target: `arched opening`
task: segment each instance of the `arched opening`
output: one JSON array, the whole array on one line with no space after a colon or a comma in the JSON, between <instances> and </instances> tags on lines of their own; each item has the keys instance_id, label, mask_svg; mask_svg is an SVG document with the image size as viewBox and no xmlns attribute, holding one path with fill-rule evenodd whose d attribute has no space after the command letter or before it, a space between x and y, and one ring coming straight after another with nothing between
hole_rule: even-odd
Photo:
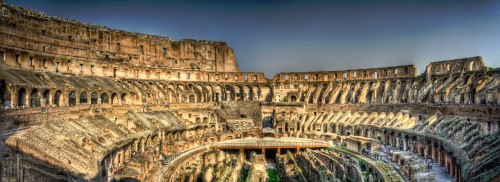
<instances>
[{"instance_id":1,"label":"arched opening","mask_svg":"<svg viewBox=\"0 0 500 182\"><path fill-rule=\"evenodd\" d=\"M104 91L101 95L101 104L108 104L109 102L108 94L105 92Z\"/></svg>"},{"instance_id":2,"label":"arched opening","mask_svg":"<svg viewBox=\"0 0 500 182\"><path fill-rule=\"evenodd\" d=\"M204 117L203 119L203 123L208 123L208 117Z\"/></svg>"},{"instance_id":3,"label":"arched opening","mask_svg":"<svg viewBox=\"0 0 500 182\"><path fill-rule=\"evenodd\" d=\"M121 100L122 104L126 104L127 102L127 94L125 93L124 92L121 96Z\"/></svg>"},{"instance_id":4,"label":"arched opening","mask_svg":"<svg viewBox=\"0 0 500 182\"><path fill-rule=\"evenodd\" d=\"M10 92L7 87L5 80L1 80L0 83L0 104L8 105L12 105L11 104L10 102L5 102L7 101L11 101L11 96Z\"/></svg>"},{"instance_id":5,"label":"arched opening","mask_svg":"<svg viewBox=\"0 0 500 182\"><path fill-rule=\"evenodd\" d=\"M297 101L297 97L294 95L293 94L290 98L291 103L292 102L296 102Z\"/></svg>"},{"instance_id":6,"label":"arched opening","mask_svg":"<svg viewBox=\"0 0 500 182\"><path fill-rule=\"evenodd\" d=\"M189 102L192 103L196 101L194 94L190 94L192 95L189 95Z\"/></svg>"},{"instance_id":7,"label":"arched opening","mask_svg":"<svg viewBox=\"0 0 500 182\"><path fill-rule=\"evenodd\" d=\"M88 101L87 94L86 92L82 92L80 95L80 104L87 104Z\"/></svg>"},{"instance_id":8,"label":"arched opening","mask_svg":"<svg viewBox=\"0 0 500 182\"><path fill-rule=\"evenodd\" d=\"M26 106L26 90L23 88L21 88L18 93L18 106Z\"/></svg>"},{"instance_id":9,"label":"arched opening","mask_svg":"<svg viewBox=\"0 0 500 182\"><path fill-rule=\"evenodd\" d=\"M215 96L215 102L219 102L220 94L218 93L215 94L216 98Z\"/></svg>"},{"instance_id":10,"label":"arched opening","mask_svg":"<svg viewBox=\"0 0 500 182\"><path fill-rule=\"evenodd\" d=\"M44 97L45 101L43 104L48 104L49 102L50 94L50 90L46 90L43 94L43 99Z\"/></svg>"},{"instance_id":11,"label":"arched opening","mask_svg":"<svg viewBox=\"0 0 500 182\"><path fill-rule=\"evenodd\" d=\"M337 133L336 129L336 125L334 124L333 123L330 127L330 132L333 133Z\"/></svg>"},{"instance_id":12,"label":"arched opening","mask_svg":"<svg viewBox=\"0 0 500 182\"><path fill-rule=\"evenodd\" d=\"M61 90L60 92L59 90L55 92L53 100L53 104L57 106L61 105L60 104Z\"/></svg>"},{"instance_id":13,"label":"arched opening","mask_svg":"<svg viewBox=\"0 0 500 182\"><path fill-rule=\"evenodd\" d=\"M97 104L98 100L98 96L96 92L93 92L91 95L91 104Z\"/></svg>"},{"instance_id":14,"label":"arched opening","mask_svg":"<svg viewBox=\"0 0 500 182\"><path fill-rule=\"evenodd\" d=\"M118 97L117 93L113 93L111 99L111 104L118 104Z\"/></svg>"},{"instance_id":15,"label":"arched opening","mask_svg":"<svg viewBox=\"0 0 500 182\"><path fill-rule=\"evenodd\" d=\"M72 90L69 94L69 101L68 99L69 103L69 106L73 106L76 105L76 93L73 91Z\"/></svg>"},{"instance_id":16,"label":"arched opening","mask_svg":"<svg viewBox=\"0 0 500 182\"><path fill-rule=\"evenodd\" d=\"M273 122L273 118L270 116L266 116L268 117L264 117L263 120L263 128L267 127L270 128L274 128Z\"/></svg>"},{"instance_id":17,"label":"arched opening","mask_svg":"<svg viewBox=\"0 0 500 182\"><path fill-rule=\"evenodd\" d=\"M40 105L40 100L39 96L38 89L33 89L30 95L30 106L33 107L39 107Z\"/></svg>"}]
</instances>

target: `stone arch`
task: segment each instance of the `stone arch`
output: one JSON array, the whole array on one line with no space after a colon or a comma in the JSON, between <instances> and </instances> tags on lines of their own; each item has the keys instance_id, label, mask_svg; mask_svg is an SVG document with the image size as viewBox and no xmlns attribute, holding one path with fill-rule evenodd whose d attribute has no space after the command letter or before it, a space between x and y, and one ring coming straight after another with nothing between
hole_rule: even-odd
<instances>
[{"instance_id":1,"label":"stone arch","mask_svg":"<svg viewBox=\"0 0 500 182\"><path fill-rule=\"evenodd\" d=\"M104 91L101 95L101 104L108 104L109 102L109 97L107 93L105 92Z\"/></svg>"},{"instance_id":2,"label":"stone arch","mask_svg":"<svg viewBox=\"0 0 500 182\"><path fill-rule=\"evenodd\" d=\"M314 95L317 95L313 97L316 97L313 99L317 102L316 103L320 104L318 103L322 103L324 95L328 88L328 85L329 84L326 83L322 84L322 85L321 89L319 89L315 92L318 93Z\"/></svg>"},{"instance_id":3,"label":"stone arch","mask_svg":"<svg viewBox=\"0 0 500 182\"><path fill-rule=\"evenodd\" d=\"M50 90L48 89L46 89L43 94L42 97L43 98L45 99L45 104L48 105L50 101Z\"/></svg>"},{"instance_id":4,"label":"stone arch","mask_svg":"<svg viewBox=\"0 0 500 182\"><path fill-rule=\"evenodd\" d=\"M127 104L127 100L128 102L127 97L127 93L122 93L121 96L121 103L123 104Z\"/></svg>"},{"instance_id":5,"label":"stone arch","mask_svg":"<svg viewBox=\"0 0 500 182\"><path fill-rule=\"evenodd\" d=\"M307 103L313 104L314 102L314 96L316 93L318 89L318 85L317 84L313 84L309 89L310 89L309 93L310 94L306 96L307 98Z\"/></svg>"},{"instance_id":6,"label":"stone arch","mask_svg":"<svg viewBox=\"0 0 500 182\"><path fill-rule=\"evenodd\" d=\"M215 85L214 90L214 101L217 102L222 101L222 96L223 98L222 94L223 90L221 86L222 85Z\"/></svg>"},{"instance_id":7,"label":"stone arch","mask_svg":"<svg viewBox=\"0 0 500 182\"><path fill-rule=\"evenodd\" d=\"M71 91L68 95L69 95L68 100L68 105L71 106L75 106L77 102L76 103L77 96L75 91Z\"/></svg>"},{"instance_id":8,"label":"stone arch","mask_svg":"<svg viewBox=\"0 0 500 182\"><path fill-rule=\"evenodd\" d=\"M92 92L91 97L91 104L97 104L98 100L98 97L97 92Z\"/></svg>"},{"instance_id":9,"label":"stone arch","mask_svg":"<svg viewBox=\"0 0 500 182\"><path fill-rule=\"evenodd\" d=\"M188 100L188 96L186 94L186 87L182 84L178 84L176 88L176 93L177 93L176 97L178 102L187 102Z\"/></svg>"},{"instance_id":10,"label":"stone arch","mask_svg":"<svg viewBox=\"0 0 500 182\"><path fill-rule=\"evenodd\" d=\"M234 88L230 85L225 85L224 88L224 93L223 91L224 95L223 93L225 99L223 100L226 101L234 101L235 99L235 93Z\"/></svg>"},{"instance_id":11,"label":"stone arch","mask_svg":"<svg viewBox=\"0 0 500 182\"><path fill-rule=\"evenodd\" d=\"M290 102L297 102L297 97L295 95L291 95L290 98Z\"/></svg>"},{"instance_id":12,"label":"stone arch","mask_svg":"<svg viewBox=\"0 0 500 182\"><path fill-rule=\"evenodd\" d=\"M190 94L188 100L188 102L192 103L196 102L196 96L194 94Z\"/></svg>"},{"instance_id":13,"label":"stone arch","mask_svg":"<svg viewBox=\"0 0 500 182\"><path fill-rule=\"evenodd\" d=\"M210 85L208 84L204 86L205 91L206 89L207 95L207 102L212 102L214 98L212 97L214 97L213 94L213 87Z\"/></svg>"},{"instance_id":14,"label":"stone arch","mask_svg":"<svg viewBox=\"0 0 500 182\"><path fill-rule=\"evenodd\" d=\"M31 91L30 96L30 107L39 107L40 105L40 100L39 93L38 89L35 88Z\"/></svg>"},{"instance_id":15,"label":"stone arch","mask_svg":"<svg viewBox=\"0 0 500 182\"><path fill-rule=\"evenodd\" d=\"M20 88L17 95L18 96L17 103L18 106L26 106L26 99L27 95L26 90L25 88Z\"/></svg>"},{"instance_id":16,"label":"stone arch","mask_svg":"<svg viewBox=\"0 0 500 182\"><path fill-rule=\"evenodd\" d=\"M259 101L260 99L261 93L260 86L256 85L255 85L251 88L253 89L253 93L254 99L252 100L256 100Z\"/></svg>"},{"instance_id":17,"label":"stone arch","mask_svg":"<svg viewBox=\"0 0 500 182\"><path fill-rule=\"evenodd\" d=\"M207 97L207 92L204 87L200 84L197 84L196 87L195 87L199 95L199 102L207 102L208 98Z\"/></svg>"},{"instance_id":18,"label":"stone arch","mask_svg":"<svg viewBox=\"0 0 500 182\"><path fill-rule=\"evenodd\" d=\"M60 104L61 91L59 90L57 90L54 95L53 100L53 104L57 105L58 107Z\"/></svg>"},{"instance_id":19,"label":"stone arch","mask_svg":"<svg viewBox=\"0 0 500 182\"><path fill-rule=\"evenodd\" d=\"M347 95L350 97L347 101L349 103L356 103L358 102L358 98L357 98L359 93L358 91L358 87L359 83L354 83L354 82L350 84L350 94Z\"/></svg>"},{"instance_id":20,"label":"stone arch","mask_svg":"<svg viewBox=\"0 0 500 182\"><path fill-rule=\"evenodd\" d=\"M203 123L205 124L209 122L209 121L208 117L203 117Z\"/></svg>"},{"instance_id":21,"label":"stone arch","mask_svg":"<svg viewBox=\"0 0 500 182\"><path fill-rule=\"evenodd\" d=\"M177 102L177 98L175 97L176 93L175 87L172 83L168 83L170 84L166 85L166 90L167 90L166 92L167 102Z\"/></svg>"},{"instance_id":22,"label":"stone arch","mask_svg":"<svg viewBox=\"0 0 500 182\"><path fill-rule=\"evenodd\" d=\"M380 97L377 97L381 100L380 101L379 103L386 104L387 102L387 100L385 100L389 97L386 97L386 92L385 90L386 86L386 82L384 81L382 81L379 86L379 91L378 91L380 94L379 93Z\"/></svg>"},{"instance_id":23,"label":"stone arch","mask_svg":"<svg viewBox=\"0 0 500 182\"><path fill-rule=\"evenodd\" d=\"M248 85L244 85L243 87L243 91L244 95L243 93L244 100L253 100L253 92L252 88Z\"/></svg>"},{"instance_id":24,"label":"stone arch","mask_svg":"<svg viewBox=\"0 0 500 182\"><path fill-rule=\"evenodd\" d=\"M374 85L373 82L368 82L370 83L366 83L366 85L368 88L368 90L366 92L365 99L365 103L371 103L373 98L374 93L373 90Z\"/></svg>"},{"instance_id":25,"label":"stone arch","mask_svg":"<svg viewBox=\"0 0 500 182\"><path fill-rule=\"evenodd\" d=\"M87 94L84 90L82 93L81 91L79 98L80 102L78 102L82 105L83 104L87 104L88 101Z\"/></svg>"},{"instance_id":26,"label":"stone arch","mask_svg":"<svg viewBox=\"0 0 500 182\"><path fill-rule=\"evenodd\" d=\"M263 128L267 127L272 128L274 128L274 122L273 124L274 120L273 117L269 116L265 116L267 117L264 117L262 123L263 121L262 126Z\"/></svg>"},{"instance_id":27,"label":"stone arch","mask_svg":"<svg viewBox=\"0 0 500 182\"><path fill-rule=\"evenodd\" d=\"M337 133L337 127L335 123L332 123L330 126L330 132L333 133Z\"/></svg>"},{"instance_id":28,"label":"stone arch","mask_svg":"<svg viewBox=\"0 0 500 182\"><path fill-rule=\"evenodd\" d=\"M244 96L244 92L242 87L238 85L236 85L233 87L234 91L234 95L235 101L241 101L245 100Z\"/></svg>"},{"instance_id":29,"label":"stone arch","mask_svg":"<svg viewBox=\"0 0 500 182\"><path fill-rule=\"evenodd\" d=\"M266 85L262 87L261 94L262 92L261 96L262 95L265 102L272 102L272 90L270 86Z\"/></svg>"},{"instance_id":30,"label":"stone arch","mask_svg":"<svg viewBox=\"0 0 500 182\"><path fill-rule=\"evenodd\" d=\"M1 104L6 104L5 101L11 101L11 92L5 80L1 80L0 83L0 100Z\"/></svg>"},{"instance_id":31,"label":"stone arch","mask_svg":"<svg viewBox=\"0 0 500 182\"><path fill-rule=\"evenodd\" d=\"M116 93L112 93L111 100L111 104L115 105L118 104L119 100L118 99L118 94Z\"/></svg>"}]
</instances>

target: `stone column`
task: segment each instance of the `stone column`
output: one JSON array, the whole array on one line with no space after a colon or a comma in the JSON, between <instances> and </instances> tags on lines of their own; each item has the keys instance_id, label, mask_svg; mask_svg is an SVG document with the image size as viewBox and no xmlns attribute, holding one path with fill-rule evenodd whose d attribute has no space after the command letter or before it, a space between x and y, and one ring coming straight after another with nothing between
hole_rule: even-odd
<instances>
[{"instance_id":1,"label":"stone column","mask_svg":"<svg viewBox=\"0 0 500 182\"><path fill-rule=\"evenodd\" d=\"M240 148L240 153L242 162L247 159L245 159L246 157L244 152L244 148Z\"/></svg>"},{"instance_id":2,"label":"stone column","mask_svg":"<svg viewBox=\"0 0 500 182\"><path fill-rule=\"evenodd\" d=\"M396 137L396 149L399 149L400 145L400 141L399 137Z\"/></svg>"}]
</instances>

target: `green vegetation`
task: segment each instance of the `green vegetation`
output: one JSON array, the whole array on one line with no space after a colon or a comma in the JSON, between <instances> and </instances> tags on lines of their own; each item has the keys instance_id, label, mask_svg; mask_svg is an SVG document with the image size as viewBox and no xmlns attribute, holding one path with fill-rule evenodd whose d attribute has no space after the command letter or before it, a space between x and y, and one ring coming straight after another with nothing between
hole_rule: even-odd
<instances>
[{"instance_id":1,"label":"green vegetation","mask_svg":"<svg viewBox=\"0 0 500 182\"><path fill-rule=\"evenodd\" d=\"M274 169L267 169L268 176L266 181L269 182L279 182L279 177L276 170Z\"/></svg>"},{"instance_id":2,"label":"green vegetation","mask_svg":"<svg viewBox=\"0 0 500 182\"><path fill-rule=\"evenodd\" d=\"M242 182L246 181L247 178L249 174L249 170L247 170L243 169L241 173L241 177L239 181Z\"/></svg>"},{"instance_id":3,"label":"green vegetation","mask_svg":"<svg viewBox=\"0 0 500 182\"><path fill-rule=\"evenodd\" d=\"M283 102L288 102L288 97L284 97Z\"/></svg>"},{"instance_id":4,"label":"green vegetation","mask_svg":"<svg viewBox=\"0 0 500 182\"><path fill-rule=\"evenodd\" d=\"M349 182L354 182L354 181L350 176L346 176L346 181Z\"/></svg>"}]
</instances>

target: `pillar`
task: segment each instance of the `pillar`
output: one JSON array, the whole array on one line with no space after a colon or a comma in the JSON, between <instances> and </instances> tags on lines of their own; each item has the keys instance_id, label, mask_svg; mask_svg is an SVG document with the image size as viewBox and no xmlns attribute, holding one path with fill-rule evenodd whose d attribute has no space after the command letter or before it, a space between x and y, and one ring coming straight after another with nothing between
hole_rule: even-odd
<instances>
[{"instance_id":1,"label":"pillar","mask_svg":"<svg viewBox=\"0 0 500 182\"><path fill-rule=\"evenodd\" d=\"M280 155L281 155L281 151L279 147L277 149L277 154Z\"/></svg>"},{"instance_id":2,"label":"pillar","mask_svg":"<svg viewBox=\"0 0 500 182\"><path fill-rule=\"evenodd\" d=\"M245 159L246 157L244 151L244 149L242 148L240 148L240 153L242 162L243 161L247 159Z\"/></svg>"}]
</instances>

